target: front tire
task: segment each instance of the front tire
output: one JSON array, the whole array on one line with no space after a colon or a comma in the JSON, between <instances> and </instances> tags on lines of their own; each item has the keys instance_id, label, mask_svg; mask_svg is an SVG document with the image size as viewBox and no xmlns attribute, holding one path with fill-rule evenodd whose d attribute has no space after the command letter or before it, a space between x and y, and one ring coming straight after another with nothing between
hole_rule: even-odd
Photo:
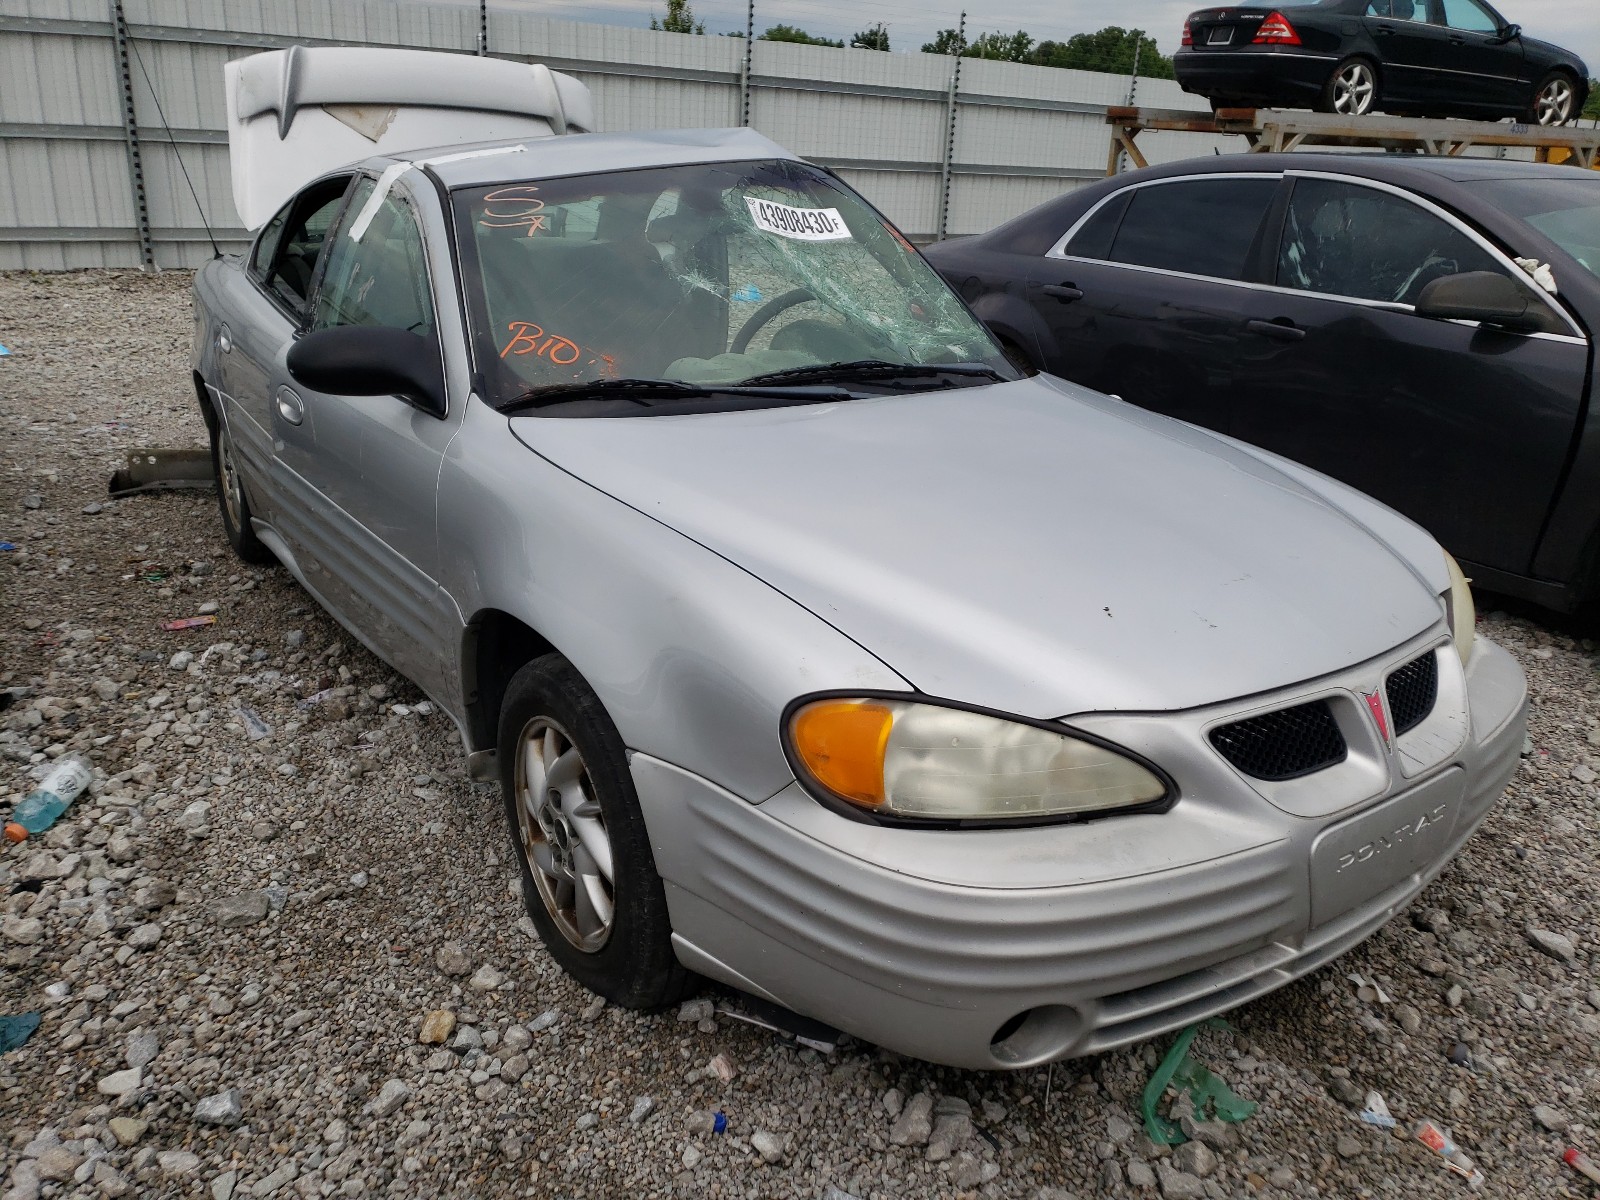
<instances>
[{"instance_id":1,"label":"front tire","mask_svg":"<svg viewBox=\"0 0 1600 1200\"><path fill-rule=\"evenodd\" d=\"M238 463L238 457L224 422L218 415L210 424L210 439L214 478L224 532L230 547L241 560L254 564L265 564L275 561L272 553L254 532L249 504Z\"/></svg>"},{"instance_id":2,"label":"front tire","mask_svg":"<svg viewBox=\"0 0 1600 1200\"><path fill-rule=\"evenodd\" d=\"M1339 63L1329 77L1318 100L1317 111L1348 116L1364 116L1376 111L1379 96L1377 71L1369 59L1358 57L1351 57Z\"/></svg>"},{"instance_id":3,"label":"front tire","mask_svg":"<svg viewBox=\"0 0 1600 1200\"><path fill-rule=\"evenodd\" d=\"M552 957L582 985L623 1007L648 1010L672 1003L692 990L695 977L678 962L672 948L669 915L621 738L592 689L563 657L552 653L526 664L511 678L502 705L497 741L503 796L527 910Z\"/></svg>"},{"instance_id":4,"label":"front tire","mask_svg":"<svg viewBox=\"0 0 1600 1200\"><path fill-rule=\"evenodd\" d=\"M1567 124L1577 116L1577 86L1571 77L1564 72L1554 71L1547 74L1535 88L1528 110L1522 115L1525 123L1553 127Z\"/></svg>"}]
</instances>

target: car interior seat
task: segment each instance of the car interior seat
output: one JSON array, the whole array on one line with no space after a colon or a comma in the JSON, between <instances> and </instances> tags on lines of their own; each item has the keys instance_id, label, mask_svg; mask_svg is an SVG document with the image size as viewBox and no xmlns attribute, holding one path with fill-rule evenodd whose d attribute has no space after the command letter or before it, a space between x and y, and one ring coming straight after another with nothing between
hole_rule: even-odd
<instances>
[{"instance_id":1,"label":"car interior seat","mask_svg":"<svg viewBox=\"0 0 1600 1200\"><path fill-rule=\"evenodd\" d=\"M507 357L520 376L536 383L595 377L594 370L575 369L598 357L620 376L652 377L704 341L703 330L686 305L687 291L667 271L653 247L642 238L613 241L573 241L515 230L513 236L484 236L491 231L480 230L478 245L488 315L497 346L504 348L513 340L515 323L525 323L580 347L584 356L571 366L534 351Z\"/></svg>"}]
</instances>

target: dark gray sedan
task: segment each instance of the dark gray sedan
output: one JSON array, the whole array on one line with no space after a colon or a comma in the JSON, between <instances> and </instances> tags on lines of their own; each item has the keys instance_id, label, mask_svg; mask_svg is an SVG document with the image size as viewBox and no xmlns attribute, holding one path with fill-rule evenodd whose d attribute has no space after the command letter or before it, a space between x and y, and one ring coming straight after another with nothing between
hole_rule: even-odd
<instances>
[{"instance_id":1,"label":"dark gray sedan","mask_svg":"<svg viewBox=\"0 0 1600 1200\"><path fill-rule=\"evenodd\" d=\"M1455 158L1262 154L1193 160L1116 177L1061 197L978 237L936 244L927 255L1017 356L1046 371L1272 450L1354 485L1425 525L1481 584L1561 610L1574 609L1600 586L1600 430L1597 426L1594 333L1600 326L1600 174L1566 167Z\"/></svg>"}]
</instances>

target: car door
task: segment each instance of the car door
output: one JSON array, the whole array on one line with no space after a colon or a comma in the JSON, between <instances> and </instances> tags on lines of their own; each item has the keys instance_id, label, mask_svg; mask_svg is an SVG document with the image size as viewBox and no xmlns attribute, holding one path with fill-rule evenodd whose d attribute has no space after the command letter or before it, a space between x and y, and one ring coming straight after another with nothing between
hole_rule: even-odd
<instances>
[{"instance_id":1,"label":"car door","mask_svg":"<svg viewBox=\"0 0 1600 1200\"><path fill-rule=\"evenodd\" d=\"M221 394L220 411L250 484L254 514L273 525L283 509L282 465L275 451L272 379L307 313L310 291L324 241L336 218L352 177L344 174L314 183L275 214L256 238L244 268L244 281L216 329L219 377L211 381Z\"/></svg>"},{"instance_id":2,"label":"car door","mask_svg":"<svg viewBox=\"0 0 1600 1200\"><path fill-rule=\"evenodd\" d=\"M1479 0L1431 0L1438 23L1446 27L1446 57L1440 64L1440 76L1435 85L1440 96L1454 97L1454 103L1480 108L1519 111L1524 107L1526 86L1522 79L1524 51L1520 39L1505 40L1499 35L1504 22Z\"/></svg>"},{"instance_id":3,"label":"car door","mask_svg":"<svg viewBox=\"0 0 1600 1200\"><path fill-rule=\"evenodd\" d=\"M1228 414L1227 377L1241 331L1234 314L1242 280L1249 274L1262 220L1280 181L1275 174L1206 175L1134 184L1104 201L1031 268L1025 295L1040 317L1044 369L1150 409L1218 429L1226 429Z\"/></svg>"},{"instance_id":4,"label":"car door","mask_svg":"<svg viewBox=\"0 0 1600 1200\"><path fill-rule=\"evenodd\" d=\"M292 514L284 525L307 587L380 655L436 698L450 694L452 630L459 630L459 617L436 581L439 559L434 508L441 455L459 424L459 407L439 413L400 396L346 396L314 391L292 378L281 359L274 380L274 421L293 494ZM438 328L426 248L416 200L397 181L379 193L377 180L361 176L330 245L313 301L307 332L352 325L387 326L405 329L437 346Z\"/></svg>"},{"instance_id":5,"label":"car door","mask_svg":"<svg viewBox=\"0 0 1600 1200\"><path fill-rule=\"evenodd\" d=\"M1438 207L1390 185L1343 177L1291 171L1272 288L1256 289L1241 317L1280 324L1285 336L1243 347L1235 368L1232 431L1236 436L1334 476L1383 501L1427 527L1454 555L1484 566L1526 575L1582 409L1589 348L1577 328L1484 239ZM1416 315L1413 305L1428 281L1478 269L1505 273L1538 298L1545 332L1529 334Z\"/></svg>"},{"instance_id":6,"label":"car door","mask_svg":"<svg viewBox=\"0 0 1600 1200\"><path fill-rule=\"evenodd\" d=\"M1380 99L1386 104L1414 105L1431 98L1431 90L1437 77L1435 71L1446 48L1447 34L1429 20L1428 0L1370 0L1362 18L1365 29L1381 57L1378 69Z\"/></svg>"}]
</instances>

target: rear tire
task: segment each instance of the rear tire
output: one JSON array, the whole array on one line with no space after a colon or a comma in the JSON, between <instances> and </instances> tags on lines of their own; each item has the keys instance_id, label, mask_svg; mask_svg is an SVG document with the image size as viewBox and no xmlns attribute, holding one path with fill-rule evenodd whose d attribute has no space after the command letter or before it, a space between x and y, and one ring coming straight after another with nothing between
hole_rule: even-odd
<instances>
[{"instance_id":1,"label":"rear tire","mask_svg":"<svg viewBox=\"0 0 1600 1200\"><path fill-rule=\"evenodd\" d=\"M551 956L579 983L621 1007L649 1010L673 1003L692 991L697 978L676 960L662 881L657 873L621 737L594 692L566 659L550 653L523 666L510 680L501 709L497 746L503 795L526 908Z\"/></svg>"},{"instance_id":2,"label":"rear tire","mask_svg":"<svg viewBox=\"0 0 1600 1200\"><path fill-rule=\"evenodd\" d=\"M255 534L251 521L251 512L234 448L224 422L217 415L209 422L213 472L224 533L231 548L242 561L254 564L265 564L276 561L271 551Z\"/></svg>"},{"instance_id":3,"label":"rear tire","mask_svg":"<svg viewBox=\"0 0 1600 1200\"><path fill-rule=\"evenodd\" d=\"M1317 111L1348 116L1363 116L1377 111L1379 96L1377 69L1370 60L1358 55L1341 61L1330 75L1318 100Z\"/></svg>"},{"instance_id":4,"label":"rear tire","mask_svg":"<svg viewBox=\"0 0 1600 1200\"><path fill-rule=\"evenodd\" d=\"M1578 116L1577 85L1570 75L1562 71L1552 71L1543 78L1534 89L1529 107L1522 117L1524 123L1553 127L1568 124Z\"/></svg>"}]
</instances>

